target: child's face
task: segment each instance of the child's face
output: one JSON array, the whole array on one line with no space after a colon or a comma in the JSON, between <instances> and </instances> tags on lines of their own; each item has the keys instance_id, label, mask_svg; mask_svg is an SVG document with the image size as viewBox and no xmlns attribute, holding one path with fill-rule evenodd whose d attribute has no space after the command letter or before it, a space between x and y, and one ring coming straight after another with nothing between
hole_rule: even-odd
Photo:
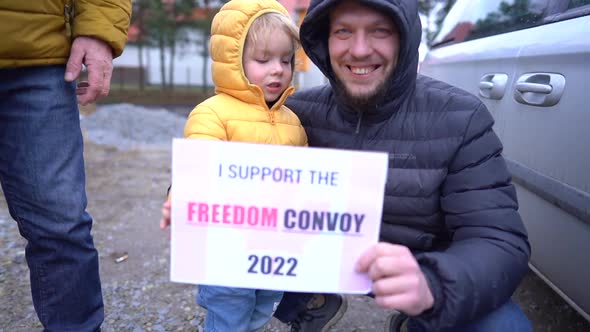
<instances>
[{"instance_id":1,"label":"child's face","mask_svg":"<svg viewBox=\"0 0 590 332\"><path fill-rule=\"evenodd\" d=\"M247 44L244 52L243 63L245 74L251 84L255 84L262 89L266 102L273 102L277 100L286 88L290 86L293 73L291 61L293 56L293 44L291 39L288 34L281 30L272 33L272 40L266 41L259 41L255 47Z\"/></svg>"}]
</instances>

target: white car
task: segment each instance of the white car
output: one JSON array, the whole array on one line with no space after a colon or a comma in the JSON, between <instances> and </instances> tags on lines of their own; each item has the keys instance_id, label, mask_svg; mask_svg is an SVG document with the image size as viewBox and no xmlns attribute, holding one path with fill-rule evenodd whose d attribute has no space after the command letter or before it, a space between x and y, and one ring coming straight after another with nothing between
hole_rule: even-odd
<instances>
[{"instance_id":1,"label":"white car","mask_svg":"<svg viewBox=\"0 0 590 332\"><path fill-rule=\"evenodd\" d=\"M495 118L495 130L504 144L504 154L516 185L521 212L532 246L531 269L545 281L586 319L590 320L590 0L458 0L445 19L431 49L420 66L420 73L446 82L473 93L484 102Z\"/></svg>"}]
</instances>

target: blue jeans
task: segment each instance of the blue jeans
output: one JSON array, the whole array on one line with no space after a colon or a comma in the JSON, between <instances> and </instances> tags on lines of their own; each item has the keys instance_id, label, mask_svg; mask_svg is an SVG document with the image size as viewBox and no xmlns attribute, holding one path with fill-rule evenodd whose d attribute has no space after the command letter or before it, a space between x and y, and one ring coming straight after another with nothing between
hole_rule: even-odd
<instances>
[{"instance_id":1,"label":"blue jeans","mask_svg":"<svg viewBox=\"0 0 590 332\"><path fill-rule=\"evenodd\" d=\"M519 307L510 299L507 303L485 316L463 327L442 330L438 332L494 332L498 331L513 332L531 332L532 328L529 320ZM297 293L285 292L282 300L275 314L276 318L285 323L289 322L296 319L300 313L306 310L307 302L312 298L313 294L307 293ZM408 323L409 332L422 332L427 331L417 321L411 320Z\"/></svg>"},{"instance_id":2,"label":"blue jeans","mask_svg":"<svg viewBox=\"0 0 590 332\"><path fill-rule=\"evenodd\" d=\"M260 331L271 318L275 309L281 300L283 293L279 291L224 287L204 285L200 285L197 297L198 304L207 309L207 314L205 324L205 332L243 332Z\"/></svg>"},{"instance_id":3,"label":"blue jeans","mask_svg":"<svg viewBox=\"0 0 590 332\"><path fill-rule=\"evenodd\" d=\"M46 331L98 331L104 318L103 303L100 284L98 255L91 234L92 219L86 211L85 177L83 155L83 142L80 128L74 83L66 83L64 79L65 65L0 69L0 180L11 216L16 220L20 234L27 240L26 258L30 272L32 298L36 312Z\"/></svg>"},{"instance_id":4,"label":"blue jeans","mask_svg":"<svg viewBox=\"0 0 590 332\"><path fill-rule=\"evenodd\" d=\"M453 328L439 330L438 332L493 332L497 331L514 332L532 332L532 327L530 321L518 306L511 299L507 303L483 317L464 326ZM430 331L423 327L416 321L410 319L408 322L408 332L426 332Z\"/></svg>"}]
</instances>

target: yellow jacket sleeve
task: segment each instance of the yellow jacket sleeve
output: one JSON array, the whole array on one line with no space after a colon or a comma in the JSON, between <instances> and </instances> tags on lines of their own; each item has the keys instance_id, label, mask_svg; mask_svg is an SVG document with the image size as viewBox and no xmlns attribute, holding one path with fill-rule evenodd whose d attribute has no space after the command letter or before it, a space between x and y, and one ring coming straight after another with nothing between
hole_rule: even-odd
<instances>
[{"instance_id":1,"label":"yellow jacket sleeve","mask_svg":"<svg viewBox=\"0 0 590 332\"><path fill-rule=\"evenodd\" d=\"M198 106L190 113L184 129L184 137L194 139L228 140L227 133L224 123L219 117L218 114L208 107L202 106Z\"/></svg>"},{"instance_id":2,"label":"yellow jacket sleeve","mask_svg":"<svg viewBox=\"0 0 590 332\"><path fill-rule=\"evenodd\" d=\"M114 57L119 56L123 51L127 38L127 33L130 22L131 12L131 0L75 0L75 16L73 22L73 37L84 36L93 37L104 41L112 47Z\"/></svg>"}]
</instances>

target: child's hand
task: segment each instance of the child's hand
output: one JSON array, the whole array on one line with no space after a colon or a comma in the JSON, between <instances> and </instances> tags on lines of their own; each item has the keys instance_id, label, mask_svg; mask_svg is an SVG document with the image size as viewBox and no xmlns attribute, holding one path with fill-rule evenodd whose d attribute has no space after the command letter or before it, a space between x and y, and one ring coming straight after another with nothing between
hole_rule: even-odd
<instances>
[{"instance_id":1,"label":"child's hand","mask_svg":"<svg viewBox=\"0 0 590 332\"><path fill-rule=\"evenodd\" d=\"M164 230L165 229L170 225L170 214L171 204L170 200L168 200L163 204L162 208L161 213L162 211L162 217L160 221L160 228Z\"/></svg>"}]
</instances>

